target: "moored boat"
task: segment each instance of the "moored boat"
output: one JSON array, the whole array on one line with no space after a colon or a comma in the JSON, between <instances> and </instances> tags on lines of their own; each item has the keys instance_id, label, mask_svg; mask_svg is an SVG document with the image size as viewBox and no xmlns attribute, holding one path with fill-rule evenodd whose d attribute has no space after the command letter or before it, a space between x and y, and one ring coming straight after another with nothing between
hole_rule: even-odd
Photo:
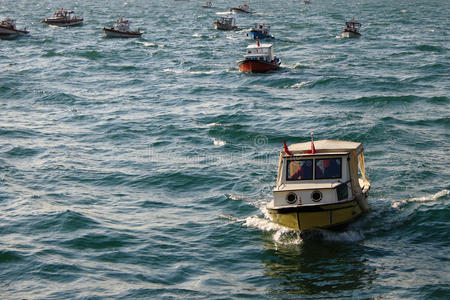
<instances>
[{"instance_id":1,"label":"moored boat","mask_svg":"<svg viewBox=\"0 0 450 300\"><path fill-rule=\"evenodd\" d=\"M233 13L240 13L253 14L254 12L250 10L249 6L245 3L242 3L244 4L237 6L239 7L234 7L229 10Z\"/></svg>"},{"instance_id":2,"label":"moored boat","mask_svg":"<svg viewBox=\"0 0 450 300\"><path fill-rule=\"evenodd\" d=\"M107 28L105 26L102 30L105 32L105 36L109 37L120 38L134 38L139 37L143 34L142 33L139 28L137 31L130 31L130 24L129 20L126 20L121 19L117 20L113 27Z\"/></svg>"},{"instance_id":3,"label":"moored boat","mask_svg":"<svg viewBox=\"0 0 450 300\"><path fill-rule=\"evenodd\" d=\"M247 48L247 53L244 57L244 60L238 62L238 64L240 71L244 72L261 73L269 71L278 69L281 63L281 61L274 55L273 46L272 44L260 44L258 39L256 44L249 45Z\"/></svg>"},{"instance_id":4,"label":"moored boat","mask_svg":"<svg viewBox=\"0 0 450 300\"><path fill-rule=\"evenodd\" d=\"M215 8L212 3L211 1L206 1L204 5L202 5L202 8Z\"/></svg>"},{"instance_id":5,"label":"moored boat","mask_svg":"<svg viewBox=\"0 0 450 300\"><path fill-rule=\"evenodd\" d=\"M213 22L215 29L220 30L224 30L228 31L231 30L235 30L238 28L235 24L235 19L231 17L222 17Z\"/></svg>"},{"instance_id":6,"label":"moored boat","mask_svg":"<svg viewBox=\"0 0 450 300\"><path fill-rule=\"evenodd\" d=\"M70 11L62 9L55 12L53 17L49 18L48 18L43 21L42 22L47 24L62 27L67 27L81 25L83 22L83 18L78 18L74 13L74 11Z\"/></svg>"},{"instance_id":7,"label":"moored boat","mask_svg":"<svg viewBox=\"0 0 450 300\"><path fill-rule=\"evenodd\" d=\"M355 21L353 17L351 21L346 22L346 26L342 32L341 36L343 37L341 38L357 38L361 36L359 30L361 26L361 24L360 23Z\"/></svg>"},{"instance_id":8,"label":"moored boat","mask_svg":"<svg viewBox=\"0 0 450 300\"><path fill-rule=\"evenodd\" d=\"M259 40L267 38L274 38L274 36L273 35L269 33L270 29L270 26L263 23L264 24L254 24L256 25L252 28L251 28L249 33L247 34L250 38L255 39L259 39Z\"/></svg>"},{"instance_id":9,"label":"moored boat","mask_svg":"<svg viewBox=\"0 0 450 300\"><path fill-rule=\"evenodd\" d=\"M284 151L280 151L277 184L273 191L275 197L267 205L268 212L275 223L293 229L303 231L315 228L333 228L347 224L354 220L363 213L369 211L369 206L367 200L370 185L365 173L363 148L362 143L337 140L322 140L314 142L311 134L311 142L294 144L288 147L284 141ZM361 177L358 176L358 165Z\"/></svg>"},{"instance_id":10,"label":"moored boat","mask_svg":"<svg viewBox=\"0 0 450 300\"><path fill-rule=\"evenodd\" d=\"M0 22L0 37L5 38L12 38L14 37L28 35L30 31L24 30L19 30L16 28L16 24L14 20L9 18L8 18Z\"/></svg>"}]
</instances>

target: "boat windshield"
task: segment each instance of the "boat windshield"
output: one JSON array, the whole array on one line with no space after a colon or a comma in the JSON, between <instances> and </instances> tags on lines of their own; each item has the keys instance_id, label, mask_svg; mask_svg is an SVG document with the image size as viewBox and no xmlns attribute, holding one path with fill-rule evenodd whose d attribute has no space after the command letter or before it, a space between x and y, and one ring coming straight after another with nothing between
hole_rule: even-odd
<instances>
[{"instance_id":1,"label":"boat windshield","mask_svg":"<svg viewBox=\"0 0 450 300\"><path fill-rule=\"evenodd\" d=\"M328 159L316 159L315 162L315 178L318 179L326 179L341 178L342 174L342 163L341 158L332 158Z\"/></svg>"},{"instance_id":2,"label":"boat windshield","mask_svg":"<svg viewBox=\"0 0 450 300\"><path fill-rule=\"evenodd\" d=\"M311 159L305 159L301 160L288 160L287 163L287 177L286 175L287 180L311 180L313 177L313 160Z\"/></svg>"}]
</instances>

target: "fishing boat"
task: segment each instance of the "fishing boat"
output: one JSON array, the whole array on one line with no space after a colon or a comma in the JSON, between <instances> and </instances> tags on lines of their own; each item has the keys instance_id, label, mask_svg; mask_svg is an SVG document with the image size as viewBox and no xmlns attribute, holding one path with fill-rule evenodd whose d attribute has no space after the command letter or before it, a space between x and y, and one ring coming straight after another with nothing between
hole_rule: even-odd
<instances>
[{"instance_id":1,"label":"fishing boat","mask_svg":"<svg viewBox=\"0 0 450 300\"><path fill-rule=\"evenodd\" d=\"M9 18L8 18L0 22L0 37L5 38L12 38L14 37L28 35L30 31L24 30L19 30L16 28L16 24L14 20Z\"/></svg>"},{"instance_id":2,"label":"fishing boat","mask_svg":"<svg viewBox=\"0 0 450 300\"><path fill-rule=\"evenodd\" d=\"M253 14L254 12L249 10L251 9L249 7L246 3L242 3L244 4L237 6L239 7L234 7L229 10L233 13L240 13Z\"/></svg>"},{"instance_id":3,"label":"fishing boat","mask_svg":"<svg viewBox=\"0 0 450 300\"><path fill-rule=\"evenodd\" d=\"M249 33L247 34L250 38L255 39L259 39L259 40L267 38L274 38L274 36L273 35L269 33L270 29L270 26L263 23L264 24L254 24L256 25L252 28L251 28Z\"/></svg>"},{"instance_id":4,"label":"fishing boat","mask_svg":"<svg viewBox=\"0 0 450 300\"><path fill-rule=\"evenodd\" d=\"M43 21L42 22L47 24L62 27L67 27L81 25L83 21L83 18L79 18L75 16L74 11L70 11L62 9L55 12L53 17L49 18L48 18Z\"/></svg>"},{"instance_id":5,"label":"fishing boat","mask_svg":"<svg viewBox=\"0 0 450 300\"><path fill-rule=\"evenodd\" d=\"M305 4L310 4L311 3L310 0L302 0L302 3Z\"/></svg>"},{"instance_id":6,"label":"fishing boat","mask_svg":"<svg viewBox=\"0 0 450 300\"><path fill-rule=\"evenodd\" d=\"M238 28L235 24L235 19L231 17L222 17L213 22L215 29L220 30L227 30L227 31L231 30L235 30Z\"/></svg>"},{"instance_id":7,"label":"fishing boat","mask_svg":"<svg viewBox=\"0 0 450 300\"><path fill-rule=\"evenodd\" d=\"M311 133L311 142L293 144L288 147L284 141L284 150L280 152L277 183L273 191L274 197L267 205L267 209L273 221L278 224L296 230L304 231L315 228L335 228L349 223L357 218L363 213L369 211L369 206L367 200L370 185L365 173L363 148L362 143L337 140L324 140L314 141ZM358 165L361 177L358 176Z\"/></svg>"},{"instance_id":8,"label":"fishing boat","mask_svg":"<svg viewBox=\"0 0 450 300\"><path fill-rule=\"evenodd\" d=\"M142 33L139 28L137 31L130 31L130 22L129 20L125 20L121 19L117 20L113 27L108 28L104 27L102 30L105 32L105 36L107 37L120 38L134 38L139 37L143 34Z\"/></svg>"},{"instance_id":9,"label":"fishing boat","mask_svg":"<svg viewBox=\"0 0 450 300\"><path fill-rule=\"evenodd\" d=\"M260 44L258 39L257 42L258 43L247 46L247 53L244 57L244 60L237 62L241 72L261 73L269 71L278 69L281 63L280 59L274 56L273 45L271 44Z\"/></svg>"},{"instance_id":10,"label":"fishing boat","mask_svg":"<svg viewBox=\"0 0 450 300\"><path fill-rule=\"evenodd\" d=\"M361 25L358 21L357 23L353 17L351 21L346 22L346 26L342 32L342 35L341 33L342 38L357 38L361 36L359 30L361 26Z\"/></svg>"},{"instance_id":11,"label":"fishing boat","mask_svg":"<svg viewBox=\"0 0 450 300\"><path fill-rule=\"evenodd\" d=\"M202 5L202 8L215 8L212 4L212 2L210 1L206 1L204 5Z\"/></svg>"}]
</instances>

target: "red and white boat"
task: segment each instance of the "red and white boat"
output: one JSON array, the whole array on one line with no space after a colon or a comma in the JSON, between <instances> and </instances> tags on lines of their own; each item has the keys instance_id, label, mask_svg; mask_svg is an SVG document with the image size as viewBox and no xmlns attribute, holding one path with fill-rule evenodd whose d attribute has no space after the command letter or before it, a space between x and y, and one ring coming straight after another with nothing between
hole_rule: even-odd
<instances>
[{"instance_id":1,"label":"red and white boat","mask_svg":"<svg viewBox=\"0 0 450 300\"><path fill-rule=\"evenodd\" d=\"M247 48L247 53L244 57L244 59L238 63L240 71L244 72L261 73L266 72L271 70L275 70L279 68L281 63L280 59L275 56L273 50L273 44L260 44L258 39L256 44L249 45Z\"/></svg>"},{"instance_id":2,"label":"red and white boat","mask_svg":"<svg viewBox=\"0 0 450 300\"><path fill-rule=\"evenodd\" d=\"M143 34L142 33L139 29L136 31L130 31L130 22L127 20L120 19L115 23L113 27L109 28L104 27L103 30L104 31L106 36L108 37L121 38L132 38L139 37Z\"/></svg>"},{"instance_id":3,"label":"red and white boat","mask_svg":"<svg viewBox=\"0 0 450 300\"><path fill-rule=\"evenodd\" d=\"M0 37L9 38L15 37L17 36L28 35L30 31L16 29L16 25L14 20L9 18L8 18L0 22Z\"/></svg>"},{"instance_id":4,"label":"red and white boat","mask_svg":"<svg viewBox=\"0 0 450 300\"><path fill-rule=\"evenodd\" d=\"M83 18L78 18L78 17L74 15L74 11L70 11L62 9L55 12L53 17L45 19L45 20L41 22L44 23L55 26L64 27L68 27L80 25L83 23Z\"/></svg>"}]
</instances>

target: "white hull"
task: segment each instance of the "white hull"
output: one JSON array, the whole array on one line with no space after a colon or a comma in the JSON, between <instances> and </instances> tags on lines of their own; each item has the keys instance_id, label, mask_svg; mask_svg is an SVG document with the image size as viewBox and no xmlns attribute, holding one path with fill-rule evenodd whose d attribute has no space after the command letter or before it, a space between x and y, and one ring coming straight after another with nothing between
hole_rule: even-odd
<instances>
[{"instance_id":1,"label":"white hull","mask_svg":"<svg viewBox=\"0 0 450 300\"><path fill-rule=\"evenodd\" d=\"M351 32L347 31L343 31L341 37L344 38L358 38L362 35L359 33Z\"/></svg>"}]
</instances>

